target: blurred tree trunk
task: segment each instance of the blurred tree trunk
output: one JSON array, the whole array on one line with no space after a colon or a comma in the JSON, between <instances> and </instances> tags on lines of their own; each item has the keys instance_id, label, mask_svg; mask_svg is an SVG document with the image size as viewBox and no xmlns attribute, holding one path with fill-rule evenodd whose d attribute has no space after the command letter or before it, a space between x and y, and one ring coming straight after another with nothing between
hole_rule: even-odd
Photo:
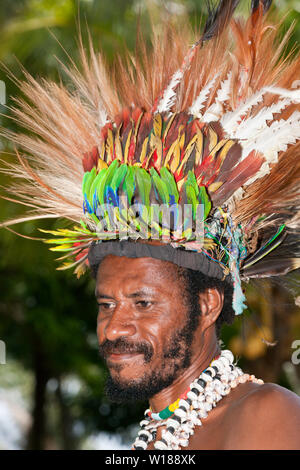
<instances>
[{"instance_id":1,"label":"blurred tree trunk","mask_svg":"<svg viewBox=\"0 0 300 470\"><path fill-rule=\"evenodd\" d=\"M28 435L27 448L29 450L42 450L45 448L46 436L46 417L45 413L46 393L46 385L51 376L48 369L42 347L39 338L33 338L34 344L33 369L35 379L34 398L34 402L32 414L32 425Z\"/></svg>"},{"instance_id":2,"label":"blurred tree trunk","mask_svg":"<svg viewBox=\"0 0 300 470\"><path fill-rule=\"evenodd\" d=\"M292 335L291 321L295 310L291 302L291 298L285 289L272 285L269 290L270 298L266 299L271 303L272 327L274 342L277 343L273 346L268 346L264 355L253 360L245 359L245 369L258 378L262 378L266 382L278 383L282 370L283 364L287 361L291 361L292 350L291 345L293 340Z\"/></svg>"},{"instance_id":3,"label":"blurred tree trunk","mask_svg":"<svg viewBox=\"0 0 300 470\"><path fill-rule=\"evenodd\" d=\"M62 442L62 450L76 450L77 446L77 441L74 437L72 429L73 425L73 420L70 413L69 408L64 398L61 386L61 379L58 379L58 386L56 391L56 395L60 411L60 427Z\"/></svg>"}]
</instances>

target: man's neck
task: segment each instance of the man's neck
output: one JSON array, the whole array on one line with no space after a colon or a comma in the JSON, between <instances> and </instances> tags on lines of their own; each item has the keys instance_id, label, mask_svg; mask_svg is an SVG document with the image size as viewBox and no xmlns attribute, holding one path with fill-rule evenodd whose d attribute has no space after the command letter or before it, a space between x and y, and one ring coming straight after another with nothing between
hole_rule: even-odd
<instances>
[{"instance_id":1,"label":"man's neck","mask_svg":"<svg viewBox=\"0 0 300 470\"><path fill-rule=\"evenodd\" d=\"M186 369L179 372L178 378L168 387L164 389L152 397L149 402L152 409L156 413L161 411L169 405L176 401L188 388L193 381L200 376L200 375L209 365L216 356L220 354L220 349L218 343L216 341L209 346L211 347L202 348L198 355L194 356L193 357L191 365Z\"/></svg>"}]
</instances>

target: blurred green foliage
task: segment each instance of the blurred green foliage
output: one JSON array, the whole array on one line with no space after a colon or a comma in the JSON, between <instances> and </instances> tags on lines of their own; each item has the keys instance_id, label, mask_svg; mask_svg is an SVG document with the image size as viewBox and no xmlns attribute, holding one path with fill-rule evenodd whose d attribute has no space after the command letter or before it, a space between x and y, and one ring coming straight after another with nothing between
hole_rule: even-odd
<instances>
[{"instance_id":1,"label":"blurred green foliage","mask_svg":"<svg viewBox=\"0 0 300 470\"><path fill-rule=\"evenodd\" d=\"M94 284L87 276L78 281L72 273L55 271L55 257L44 244L19 237L8 231L2 230L0 236L0 339L5 340L7 351L7 361L17 360L24 371L30 371L34 378L32 389L32 410L33 422L26 447L42 450L50 438L53 448L77 448L84 437L101 430L124 432L130 424L138 422L142 415L145 404L138 404L131 406L110 406L103 392L106 373L104 365L99 356L96 334L96 304L93 293ZM84 43L88 43L87 24L96 48L102 50L111 64L117 52L124 52L125 48L134 49L138 20L146 37L150 35L150 25L146 9L147 5L155 22L163 15L170 15L180 22L186 12L193 26L198 27L205 14L205 3L201 0L164 1L110 0L0 0L0 24L1 30L0 59L17 78L22 78L22 66L34 76L45 76L58 80L60 76L58 60L66 62L69 56L78 63L78 30L82 31ZM295 0L285 1L277 1L273 9L274 13L286 14L283 27L285 31L294 19L297 25L290 41L300 40L300 1ZM22 214L22 208L6 201L0 200L0 221ZM13 104L13 97L18 96L16 84L1 70L0 77L6 84L8 106ZM224 338L227 344L240 334L243 321L239 319L233 327L224 329ZM34 223L25 223L13 228L28 236L40 237ZM76 376L80 385L75 393L69 394L63 385L65 378ZM0 123L13 129L16 124L8 118L9 111L2 105ZM13 158L7 153L14 150L2 139L3 158ZM45 221L38 226L47 229L57 228L57 222ZM249 2L241 2L240 12L245 14L249 7ZM299 322L293 320L294 331L300 332ZM5 186L9 180L1 175L0 184ZM0 376L4 375L5 365Z\"/></svg>"}]
</instances>

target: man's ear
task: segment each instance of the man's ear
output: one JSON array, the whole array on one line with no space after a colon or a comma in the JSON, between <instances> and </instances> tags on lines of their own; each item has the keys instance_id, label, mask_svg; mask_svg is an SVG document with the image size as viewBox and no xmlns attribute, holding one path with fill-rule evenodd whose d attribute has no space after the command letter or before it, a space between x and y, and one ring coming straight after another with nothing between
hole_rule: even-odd
<instances>
[{"instance_id":1,"label":"man's ear","mask_svg":"<svg viewBox=\"0 0 300 470\"><path fill-rule=\"evenodd\" d=\"M199 303L201 311L201 322L203 330L205 330L215 323L222 310L224 301L224 292L216 288L208 288L203 292L199 293Z\"/></svg>"}]
</instances>

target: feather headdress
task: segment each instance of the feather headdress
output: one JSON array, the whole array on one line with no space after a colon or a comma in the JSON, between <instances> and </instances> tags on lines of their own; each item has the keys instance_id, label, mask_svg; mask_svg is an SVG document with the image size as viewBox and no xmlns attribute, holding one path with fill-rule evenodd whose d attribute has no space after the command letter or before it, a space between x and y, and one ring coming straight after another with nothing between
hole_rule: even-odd
<instances>
[{"instance_id":1,"label":"feather headdress","mask_svg":"<svg viewBox=\"0 0 300 470\"><path fill-rule=\"evenodd\" d=\"M252 10L248 21L231 19L238 0L220 1L217 9L211 9L202 36L193 43L187 29L166 28L163 37L153 34L153 49L150 55L141 39L138 58L129 57L125 65L121 61L115 74L108 74L101 55L95 53L91 44L87 55L81 43L82 72L76 67L62 66L74 85L70 90L63 85L44 80L39 82L25 72L25 81L19 84L27 100L16 99L16 106L12 107L14 119L30 132L21 134L5 130L4 134L18 146L18 164L9 164L1 170L15 177L17 182L7 189L17 200L32 209L22 220L50 217L68 219L75 227L49 232L56 237L46 240L56 245L51 250L65 252L62 270L73 266L79 276L88 264L88 252L95 242L104 246L112 240L133 226L148 239L153 238L153 230L163 243L179 250L191 251L222 268L223 276L230 274L235 287L234 307L237 314L245 308L240 279L284 274L300 266L300 259L297 242L300 224L299 200L300 152L300 105L299 56L283 56L289 33L279 41L277 37L279 26L268 22L265 13L271 1L252 1ZM171 225L165 226L161 216L149 222L147 210L155 204L175 207ZM184 204L191 205L192 227L179 220L178 211ZM203 242L195 241L193 229L199 218L198 205L202 207L200 218L204 225ZM117 227L108 207L116 208ZM19 221L13 220L1 224L7 226ZM137 213L130 208L137 204Z\"/></svg>"}]
</instances>

